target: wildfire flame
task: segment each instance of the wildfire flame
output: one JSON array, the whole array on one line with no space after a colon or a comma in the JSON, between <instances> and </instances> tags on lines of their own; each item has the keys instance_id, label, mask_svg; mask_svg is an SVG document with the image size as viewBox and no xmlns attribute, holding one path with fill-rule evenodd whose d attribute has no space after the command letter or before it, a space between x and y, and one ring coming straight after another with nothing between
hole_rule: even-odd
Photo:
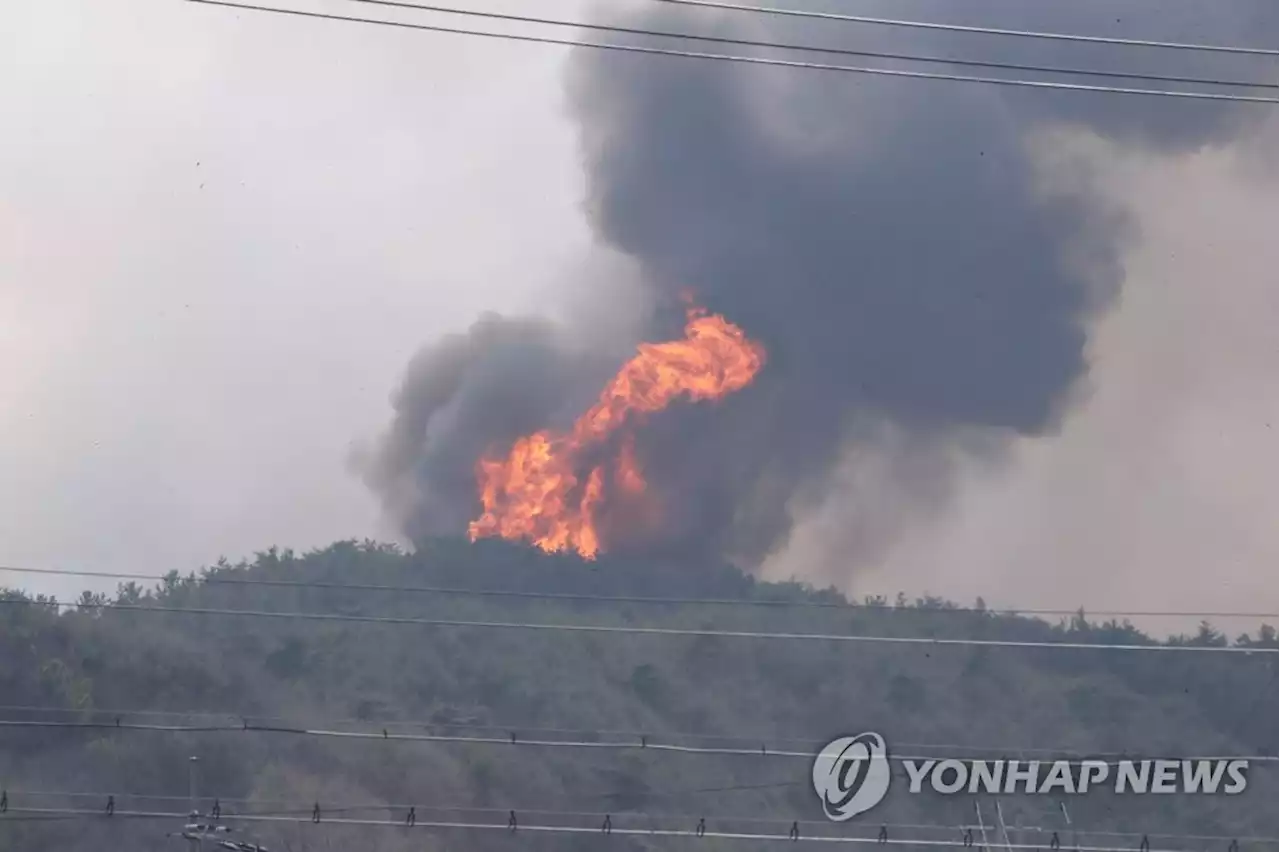
<instances>
[{"instance_id":1,"label":"wildfire flame","mask_svg":"<svg viewBox=\"0 0 1280 852\"><path fill-rule=\"evenodd\" d=\"M633 427L648 414L664 409L679 397L694 401L719 399L748 385L763 366L766 350L725 318L691 305L687 310L683 339L657 343L644 343L601 392L598 401L576 421L570 433L540 431L517 439L505 458L482 458L477 465L478 490L483 512L469 527L471 540L493 536L528 541L548 552L573 550L590 560L601 550L599 511L608 493L635 500L643 497L647 486L636 451ZM616 457L602 464L592 461L618 435Z\"/></svg>"}]
</instances>

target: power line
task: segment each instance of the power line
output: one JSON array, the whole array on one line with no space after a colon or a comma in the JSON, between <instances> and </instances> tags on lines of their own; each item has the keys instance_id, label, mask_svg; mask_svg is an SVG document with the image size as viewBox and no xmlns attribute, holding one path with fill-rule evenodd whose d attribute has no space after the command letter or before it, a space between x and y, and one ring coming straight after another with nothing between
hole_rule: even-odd
<instances>
[{"instance_id":1,"label":"power line","mask_svg":"<svg viewBox=\"0 0 1280 852\"><path fill-rule=\"evenodd\" d=\"M601 818L604 814L601 810L577 811L532 808L435 804L431 805L383 802L356 804L323 803L322 814L380 811L441 813L500 814L505 816L514 810L517 814L553 818ZM220 807L219 819L234 821L242 816L313 814L315 803L305 805L297 800L228 797L208 795L202 799L216 801ZM624 810L620 816L671 821L703 818L711 824L746 823L769 825L788 825L792 824L831 827L830 821L726 814L706 815L695 812L667 812ZM150 802L188 802L189 797L166 794L116 793L8 788L10 795L37 798L114 799L118 802L128 799ZM1149 837L1163 840L1280 843L1280 837L1168 834L1136 830L1129 831L1083 830L1077 833L1089 836L1124 838ZM883 822L852 829L878 830L882 826L887 829L920 831L953 832L978 826L931 823L903 823ZM1019 830L1045 832L1053 830L1035 826L1021 826ZM253 809L242 811L229 809L232 804ZM792 787L805 782L786 782ZM647 796L661 791L647 791Z\"/></svg>"},{"instance_id":2,"label":"power line","mask_svg":"<svg viewBox=\"0 0 1280 852\"><path fill-rule=\"evenodd\" d=\"M554 740L521 738L513 732L508 737L394 733L384 729L380 732L331 730L279 725L262 725L245 720L239 725L165 725L123 722L88 722L33 720L0 720L0 729L110 730L179 733L261 733L371 741L419 742L596 750L616 750L727 756L801 758L812 761L815 751L793 751L761 746L749 748L691 746L647 738L629 742L586 740ZM1277 762L1277 757L1265 757L1197 755L1162 759ZM895 759L918 761L947 759L947 755L907 755L895 755ZM1116 766L1124 761L1064 760L1065 764L1078 765L1091 762ZM1130 760L1157 758L1135 758Z\"/></svg>"},{"instance_id":3,"label":"power line","mask_svg":"<svg viewBox=\"0 0 1280 852\"><path fill-rule=\"evenodd\" d=\"M116 611L323 621L341 623L387 624L486 629L666 636L836 642L951 647L957 646L1165 652L1186 652L1271 655L1280 653L1280 648L1229 646L1065 642L1019 640L986 640L982 639L751 631L585 624L486 621L352 615L336 613L292 612L196 607L175 607L112 603L82 607L98 612ZM37 600L2 598L0 605L35 607L81 607L77 604L53 604ZM190 0L190 2L211 2L211 0Z\"/></svg>"},{"instance_id":4,"label":"power line","mask_svg":"<svg viewBox=\"0 0 1280 852\"><path fill-rule=\"evenodd\" d=\"M1280 53L1275 49L1161 41L1036 31L1028 31L924 21L899 20L846 14L740 4L718 0L655 0L675 5L709 8L728 11L888 26L1074 42L1213 52L1233 54L1274 56Z\"/></svg>"},{"instance_id":5,"label":"power line","mask_svg":"<svg viewBox=\"0 0 1280 852\"><path fill-rule=\"evenodd\" d=\"M1098 86L1072 83L957 75L920 71L850 66L736 55L695 52L643 46L583 41L535 35L491 32L426 24L338 15L219 0L186 0L189 2L242 10L264 12L289 16L385 26L398 28L520 42L557 45L656 56L663 56L811 70L855 73L891 77L977 83L1087 92L1184 98L1201 100L1277 104L1277 99L1236 94Z\"/></svg>"},{"instance_id":6,"label":"power line","mask_svg":"<svg viewBox=\"0 0 1280 852\"><path fill-rule=\"evenodd\" d=\"M236 724L228 726L158 726L156 730L186 731L286 729L293 732L310 725L361 726L377 731L408 727L447 730L501 732L504 737L473 740L477 742L511 743L514 734L517 744L531 744L528 735L547 737L555 735L581 738L627 737L630 741L619 746L643 747L652 737L656 743L663 737L674 740L749 743L751 747L739 750L743 754L789 754L776 749L768 750L767 742L803 745L809 751L794 753L812 757L820 743L818 738L779 736L768 734L717 735L694 732L665 732L656 736L652 732L610 729L556 728L521 725L444 724L428 720L318 719L299 720L280 716L263 716L250 713L113 709L84 709L31 705L0 705L1 712L69 714L88 713L113 719L112 723L96 723L85 727L116 728L115 720L130 717L160 717L174 719L236 719ZM930 751L992 753L1031 755L1062 759L1071 757L1134 759L1141 753L1138 749L1122 752L1094 751L1082 752L1074 748L976 745L948 743L905 742L895 742L896 747ZM1278 762L1280 758L1274 755L1180 757L1175 759L1242 759L1264 762ZM929 759L951 755L925 755L916 759ZM255 726L251 721L277 724Z\"/></svg>"},{"instance_id":7,"label":"power line","mask_svg":"<svg viewBox=\"0 0 1280 852\"><path fill-rule=\"evenodd\" d=\"M1280 88L1277 84L1152 74L1103 71L1098 70L1022 64L871 51L684 33L633 27L464 9L453 7L412 3L401 0L347 0L354 3L473 17L485 19L563 27L618 34L677 39L699 42L823 54L885 59L997 69L1111 78L1122 78L1151 81L1251 88Z\"/></svg>"},{"instance_id":8,"label":"power line","mask_svg":"<svg viewBox=\"0 0 1280 852\"><path fill-rule=\"evenodd\" d=\"M428 720L328 719L310 719L312 723L335 725L362 725L379 729L386 728L420 727L432 729L452 730L516 732L520 735L569 735L581 737L622 736L638 740L652 735L648 731L535 727L519 724L497 725L444 724ZM255 719L260 721L285 723L291 721L288 717L255 715L251 713L97 709L76 710L71 708L25 705L0 705L0 710L13 712L90 713L109 717L146 716L189 719L200 718L233 718L238 720ZM899 747L933 750L992 752L1065 756L1084 754L1065 747L981 746L954 744L900 742ZM815 746L818 742L815 738L779 737L768 735L718 735L696 732L667 732L666 736L677 739L693 739L723 742L748 742L752 744L751 754L757 754L760 742L768 741ZM1136 752L1116 752L1090 751L1089 756L1122 758ZM1259 756L1251 759L1276 760L1270 756Z\"/></svg>"},{"instance_id":9,"label":"power line","mask_svg":"<svg viewBox=\"0 0 1280 852\"><path fill-rule=\"evenodd\" d=\"M519 724L481 724L447 723L431 720L324 718L307 717L308 722L332 725L365 725L378 728L416 727L447 730L494 731L544 735L558 734L582 736L626 736L636 738L649 736L649 732L632 730L542 727ZM114 718L130 716L193 719L201 718L212 719L234 718L238 720L251 719L272 722L288 722L290 717L270 716L232 711L173 711L138 709L100 708L73 708L42 705L0 705L0 711L73 714L88 713ZM783 742L812 744L817 742L812 738L790 737L773 737L766 735L717 735L699 732L667 732L668 737L708 740L759 743L762 739ZM934 748L952 747L909 743L901 743L907 747ZM997 750L986 747L954 746L978 751ZM1068 753L1067 749L1044 749L1044 753ZM1012 749L1030 753L1032 749Z\"/></svg>"},{"instance_id":10,"label":"power line","mask_svg":"<svg viewBox=\"0 0 1280 852\"><path fill-rule=\"evenodd\" d=\"M649 798L666 798L693 794L750 791L800 786L804 781L786 780L764 783L723 785L711 787L648 789L643 794ZM190 802L190 797L169 795L159 796L129 792L112 794L80 791L23 790L10 788L10 793L33 796L55 796L93 798L108 798ZM637 795L635 790L583 794L570 794L565 798L576 799L618 799ZM479 808L457 805L440 805L423 809L435 811L507 812L511 808ZM211 798L225 803L246 804L280 804L286 800L255 800L206 796L206 800ZM346 806L338 809L348 811L414 807L410 805L377 805ZM551 814L564 812L522 808L515 809L523 813ZM901 824L893 827L908 828L912 827L927 828L931 826ZM690 814L664 814L668 817L688 817ZM725 815L724 819L749 819ZM656 816L652 811L645 811L645 815Z\"/></svg>"},{"instance_id":11,"label":"power line","mask_svg":"<svg viewBox=\"0 0 1280 852\"><path fill-rule=\"evenodd\" d=\"M1174 834L1160 834L1152 832L1128 832L1104 830L1078 829L1071 827L1073 834L1096 837L1127 838L1142 836L1150 838L1206 842L1238 842L1280 844L1280 837L1242 836ZM1058 831L1058 829L1029 825L1017 825L1010 828L1014 831L1033 832L1044 834Z\"/></svg>"},{"instance_id":12,"label":"power line","mask_svg":"<svg viewBox=\"0 0 1280 852\"><path fill-rule=\"evenodd\" d=\"M513 810L520 814L551 818L599 818L604 815L601 810L577 811L516 807L480 807L445 804L428 805L384 802L367 804L342 804L324 803L322 810L324 814L384 811L441 813L494 814L508 815ZM295 800L249 799L205 795L204 800L215 800L220 806L220 818L232 821L241 815L314 813L314 804L302 805ZM763 825L793 824L831 827L829 821L775 817L744 816L728 814L709 815L693 813L623 810L621 815L671 821L703 818L712 823L751 823ZM36 798L105 799L113 798L118 802L129 799L147 802L189 801L188 797L169 795L31 790L8 788L10 795ZM924 831L955 831L958 826L933 823L883 823L885 828ZM240 805L251 809L242 811L229 809L228 805ZM802 782L785 782L785 786L799 786ZM1207 838L1251 840L1256 838L1225 838ZM651 796L656 791L647 791L645 795ZM274 807L280 805L290 806L282 809ZM1162 835L1147 834L1156 838Z\"/></svg>"},{"instance_id":13,"label":"power line","mask_svg":"<svg viewBox=\"0 0 1280 852\"><path fill-rule=\"evenodd\" d=\"M490 822L403 820L380 820L337 817L325 819L320 811L320 818L261 814L235 816L234 821L307 825L332 825L366 827L393 827L405 830L419 829L524 832L555 834L609 834L627 836L710 838L727 840L768 841L773 840L799 842L924 846L943 848L970 848L972 844L963 840L912 839L889 837L859 837L826 835L806 836L795 832L784 834L718 831L713 829L630 828L623 826L598 827ZM188 818L189 814L158 811L132 811L116 809L111 816L97 810L70 808L11 808L7 814L0 814L0 824L13 817L9 814L73 816L99 820L121 819L167 820ZM1076 852L1133 852L1131 847L1081 845L1073 848ZM1044 846L1035 844L1005 843L1006 849L1042 852ZM1147 852L1179 852L1148 847Z\"/></svg>"},{"instance_id":14,"label":"power line","mask_svg":"<svg viewBox=\"0 0 1280 852\"><path fill-rule=\"evenodd\" d=\"M408 811L411 807L417 811L440 813L447 812L481 814L500 813L506 816L510 811L547 817L601 817L602 811L573 811L518 807L478 807L466 805L438 804L429 805L385 803L341 804L325 803L323 813L349 813L375 811ZM202 798L216 801L221 806L220 818L235 819L242 811L232 810L227 806L237 805L256 809L242 812L247 814L264 813L280 814L295 813L313 813L314 805L303 806L295 800L271 799L250 799L209 795ZM7 792L13 796L40 798L96 799L105 800L110 797L118 801L128 799L151 802L189 802L188 797L174 795L43 790L27 790L19 788L8 788ZM745 822L763 824L789 824L794 821L804 824L830 825L819 821L730 815L718 815L707 819L723 822ZM901 824L886 824L891 828L926 830L954 830L955 826L936 824ZM643 816L656 819L687 819L698 814L657 812L645 809ZM785 786L798 786L801 782L787 781ZM285 810L269 806L289 805ZM639 815L637 811L626 811L631 815ZM645 795L651 796L655 791L647 791ZM266 810L256 810L259 805ZM757 789L761 785L749 785Z\"/></svg>"},{"instance_id":15,"label":"power line","mask_svg":"<svg viewBox=\"0 0 1280 852\"><path fill-rule=\"evenodd\" d=\"M935 607L922 606L898 607L886 603L877 604L822 600L783 600L736 598L695 598L567 593L522 590L480 589L432 586L415 586L260 578L228 577L216 571L196 578L203 586L236 585L362 592L388 592L402 594L431 594L444 596L499 597L578 602L704 606L736 606L778 608L812 608L911 613L985 615L1075 616L1081 614L1083 607L1074 610L1012 607L988 607L982 608L955 606ZM1263 612L1219 611L1089 610L1084 614L1100 617L1276 618L1280 614ZM166 577L153 574L0 566L0 571L39 575L159 581L163 582Z\"/></svg>"}]
</instances>

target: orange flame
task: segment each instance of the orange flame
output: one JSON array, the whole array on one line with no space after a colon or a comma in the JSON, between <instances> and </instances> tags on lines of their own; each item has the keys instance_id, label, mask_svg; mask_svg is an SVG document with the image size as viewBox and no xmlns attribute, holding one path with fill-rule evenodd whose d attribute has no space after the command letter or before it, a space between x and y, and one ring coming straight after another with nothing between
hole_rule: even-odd
<instances>
[{"instance_id":1,"label":"orange flame","mask_svg":"<svg viewBox=\"0 0 1280 852\"><path fill-rule=\"evenodd\" d=\"M633 499L643 496L647 486L636 452L633 432L623 431L616 459L607 465L594 463L583 482L578 475L586 451L605 446L611 437L683 396L692 401L719 399L748 385L765 363L765 350L747 338L743 330L721 317L692 306L687 310L684 339L643 345L603 389L597 402L576 421L570 433L560 434L545 430L517 439L505 458L481 458L476 471L483 514L468 526L471 539L494 536L531 542L547 552L572 550L592 560L602 548L598 525L600 508L612 488Z\"/></svg>"}]
</instances>

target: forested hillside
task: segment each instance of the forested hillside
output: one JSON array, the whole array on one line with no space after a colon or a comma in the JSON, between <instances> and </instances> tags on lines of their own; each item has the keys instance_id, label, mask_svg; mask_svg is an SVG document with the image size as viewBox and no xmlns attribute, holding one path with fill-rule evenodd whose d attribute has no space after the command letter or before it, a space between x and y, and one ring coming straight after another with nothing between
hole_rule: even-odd
<instances>
[{"instance_id":1,"label":"forested hillside","mask_svg":"<svg viewBox=\"0 0 1280 852\"><path fill-rule=\"evenodd\" d=\"M185 812L189 755L199 755L202 806L218 801L225 822L244 812L295 819L244 826L272 850L432 850L754 848L748 840L538 834L527 829L538 824L625 828L691 828L704 816L708 830L785 834L796 819L803 834L860 836L959 841L976 814L971 796L907 795L901 781L877 809L845 826L826 823L810 786L810 754L833 736L877 730L898 755L981 757L1123 754L1150 757L1277 754L1275 655L857 642L426 625L420 620L659 627L719 631L1156 644L1131 626L1076 617L1049 621L930 600L864 601L850 608L832 591L758 582L729 566L608 556L593 565L497 542L437 540L410 555L385 545L343 543L303 556L271 551L242 564L221 563L196 577L170 576L154 590L126 584L112 600L88 595L71 609L5 592L0 620L0 719L75 723L74 727L0 727L0 778L11 812L0 819L0 851L184 848L166 835L182 822L131 818L126 811ZM1087 845L1137 848L1144 832L1154 849L1227 849L1227 842L1157 838L1157 834L1239 837L1241 849L1276 849L1244 838L1277 835L1275 761L1253 763L1247 792L1237 796L1116 796L1104 791L1069 799L1072 835L1053 797L1002 796L1001 809L1014 843L1049 844L1049 829ZM18 817L18 808L105 808L108 793L120 815L82 820ZM1176 642L1275 648L1274 629L1229 639L1208 627ZM525 591L541 597L340 589L323 584ZM403 820L412 805L419 828L341 826L336 819ZM498 832L422 829L430 820L499 823ZM797 603L801 606L654 602L651 597ZM351 619L274 618L226 611L331 613ZM746 754L660 751L661 744L734 749ZM411 734L492 740L472 742L396 738ZM544 744L590 742L632 744L628 749ZM209 731L137 730L130 726L223 728ZM513 808L522 829L504 830ZM982 799L983 815L994 819L994 802Z\"/></svg>"}]
</instances>

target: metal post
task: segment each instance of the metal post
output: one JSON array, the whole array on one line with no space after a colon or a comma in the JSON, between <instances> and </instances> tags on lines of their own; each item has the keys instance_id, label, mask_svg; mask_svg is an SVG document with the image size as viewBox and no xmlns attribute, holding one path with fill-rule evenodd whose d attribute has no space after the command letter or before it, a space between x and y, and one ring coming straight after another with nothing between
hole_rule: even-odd
<instances>
[{"instance_id":1,"label":"metal post","mask_svg":"<svg viewBox=\"0 0 1280 852\"><path fill-rule=\"evenodd\" d=\"M197 804L198 786L197 780L199 758L192 755L189 759L189 814L199 822L199 809ZM200 852L203 846L202 839L203 831L198 831L192 845L196 852Z\"/></svg>"},{"instance_id":2,"label":"metal post","mask_svg":"<svg viewBox=\"0 0 1280 852\"><path fill-rule=\"evenodd\" d=\"M1007 826L1004 820L999 799L995 799L995 804L997 819L1000 828L1003 835L1007 852L1012 852L1012 847L1008 832Z\"/></svg>"},{"instance_id":3,"label":"metal post","mask_svg":"<svg viewBox=\"0 0 1280 852\"><path fill-rule=\"evenodd\" d=\"M985 826L979 802L975 799L974 805L983 846L984 852L990 852L990 847Z\"/></svg>"},{"instance_id":4,"label":"metal post","mask_svg":"<svg viewBox=\"0 0 1280 852\"><path fill-rule=\"evenodd\" d=\"M1077 850L1079 849L1078 831L1075 827L1071 819L1067 808L1064 801L1059 801L1060 809L1067 826L1071 830L1072 838L1073 848Z\"/></svg>"}]
</instances>

